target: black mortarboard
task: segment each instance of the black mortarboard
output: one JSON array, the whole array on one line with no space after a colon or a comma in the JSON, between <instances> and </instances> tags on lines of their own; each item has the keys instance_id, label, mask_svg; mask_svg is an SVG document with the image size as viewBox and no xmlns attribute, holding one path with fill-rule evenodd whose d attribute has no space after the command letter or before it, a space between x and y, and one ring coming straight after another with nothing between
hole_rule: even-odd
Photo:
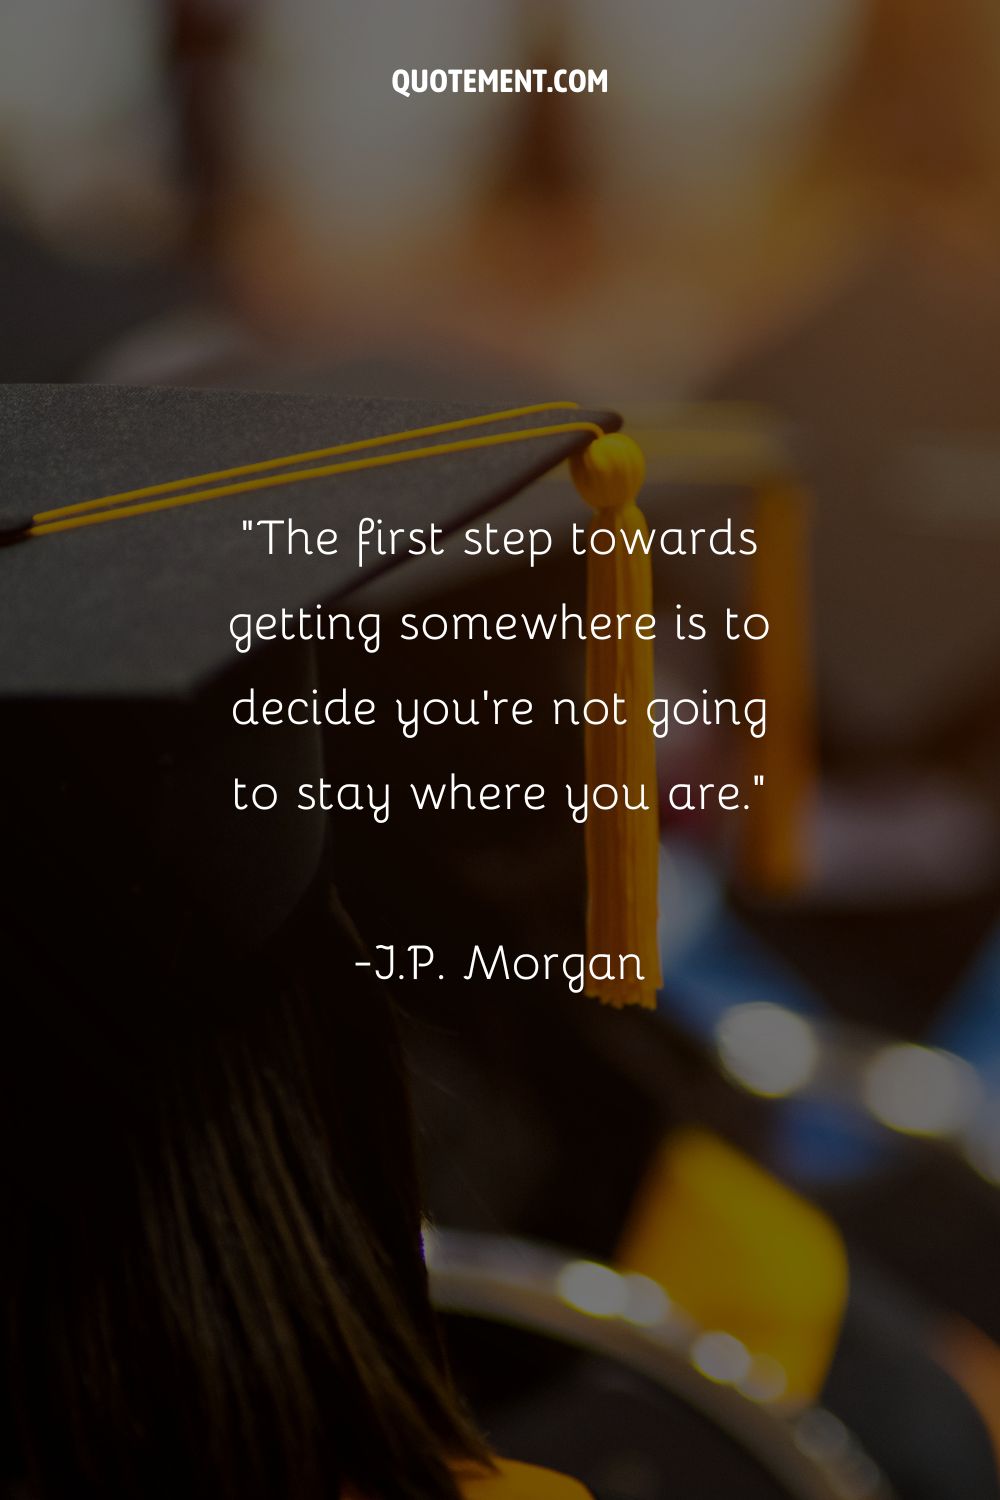
<instances>
[{"instance_id":1,"label":"black mortarboard","mask_svg":"<svg viewBox=\"0 0 1000 1500\"><path fill-rule=\"evenodd\" d=\"M0 536L14 543L2 556L0 693L3 697L174 698L189 696L222 673L233 658L227 620L238 612L313 605L340 597L392 561L371 552L360 570L348 544L336 555L269 559L241 533L240 517L290 516L313 531L332 526L346 540L362 516L379 517L387 527L454 527L496 507L619 422L612 414L579 411L569 403L525 409L525 414L454 430L480 414L467 409L399 401L186 389L18 385L0 387ZM91 500L245 466L269 465L289 454L298 459L241 478L262 488L207 503L178 504L200 487L151 497L165 509L107 524L81 526L67 535L17 539L32 520ZM324 466L485 439L548 426L565 429L552 435L309 480L288 484L291 475ZM324 450L440 426L444 432L325 459ZM90 520L111 508L104 505L74 518Z\"/></svg>"},{"instance_id":2,"label":"black mortarboard","mask_svg":"<svg viewBox=\"0 0 1000 1500\"><path fill-rule=\"evenodd\" d=\"M296 810L236 813L233 806L234 766L242 781L297 784L320 774L319 729L236 728L231 702L252 687L262 694L309 691L312 647L282 643L238 654L230 630L231 617L327 605L394 560L371 550L360 568L349 542L361 517L379 517L386 526L449 531L505 500L618 424L613 414L582 412L566 402L495 417L422 403L215 391L69 386L0 387L0 692L6 717L2 836L10 892L0 922L20 943L66 948L112 977L150 964L167 977L215 952L249 953L279 927L313 882L324 841L324 817ZM289 518L311 533L333 527L344 541L337 555L268 553L261 532L245 533L243 520Z\"/></svg>"}]
</instances>

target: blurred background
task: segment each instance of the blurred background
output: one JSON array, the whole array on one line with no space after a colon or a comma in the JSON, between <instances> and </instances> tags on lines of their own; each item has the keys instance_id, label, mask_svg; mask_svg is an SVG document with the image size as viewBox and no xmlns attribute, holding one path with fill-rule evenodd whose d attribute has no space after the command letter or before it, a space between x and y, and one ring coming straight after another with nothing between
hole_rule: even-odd
<instances>
[{"instance_id":1,"label":"blurred background","mask_svg":"<svg viewBox=\"0 0 1000 1500\"><path fill-rule=\"evenodd\" d=\"M772 562L661 560L656 584L663 613L756 599L787 646L753 658L716 642L660 646L663 694L769 689L772 797L739 837L706 817L663 818L663 991L656 1016L611 1015L543 988L477 1006L460 986L407 997L427 1185L436 1222L488 1239L452 1241L451 1256L473 1258L504 1316L469 1311L440 1261L460 1372L498 1442L572 1471L621 1500L798 1493L787 1473L761 1489L741 1400L773 1422L823 1418L795 1431L799 1455L843 1457L850 1427L903 1500L999 1495L1000 1389L1000 501L1000 8L989 0L509 0L6 0L0 11L0 379L246 386L465 398L485 406L570 398L621 408L649 452L648 518L661 525L759 524ZM580 946L581 850L563 825L492 828L454 818L420 857L425 879L406 879L417 829L341 830L341 876L351 904L419 940L464 946L469 931L525 949ZM662 1288L683 1323L695 1384L649 1395L636 1353L600 1346L623 1317L623 1280L592 1280L600 1270ZM606 66L608 94L396 96L395 67ZM582 595L571 561L557 557L533 574L425 572L420 586L443 602ZM663 742L663 783L756 769L745 736L693 730ZM535 1275L527 1244L564 1246L576 1283L539 1261L544 1296L593 1324L569 1365L537 1306L509 1289ZM581 752L568 738L526 748L513 737L490 748L503 779L560 779ZM578 659L513 651L490 669L513 686L577 684ZM481 683L485 662L439 649L406 659L416 685ZM552 521L576 515L569 487L549 484L518 504ZM386 653L365 663L367 693L392 692L400 666ZM876 1494L882 1481L855 1456L838 1494ZM406 748L460 766L470 747L439 737ZM372 750L342 735L329 751L346 768ZM388 741L376 750L391 780L403 750ZM705 1394L735 1391L732 1410Z\"/></svg>"}]
</instances>

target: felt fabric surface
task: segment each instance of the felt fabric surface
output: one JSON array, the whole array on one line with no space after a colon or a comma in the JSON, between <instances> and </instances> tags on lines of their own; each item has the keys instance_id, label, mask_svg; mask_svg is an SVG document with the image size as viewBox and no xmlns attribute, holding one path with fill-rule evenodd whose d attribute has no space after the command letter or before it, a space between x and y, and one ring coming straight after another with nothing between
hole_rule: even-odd
<instances>
[{"instance_id":1,"label":"felt fabric surface","mask_svg":"<svg viewBox=\"0 0 1000 1500\"><path fill-rule=\"evenodd\" d=\"M568 433L263 490L35 538L12 540L0 549L0 697L182 697L218 675L234 657L228 622L234 613L292 610L332 601L392 563L371 555L359 570L350 541L362 516L380 517L387 526L416 527L437 523L446 532L491 510L588 443L588 433ZM475 415L471 410L428 403L186 389L24 385L0 387L0 507L9 520L131 488ZM267 556L264 533L244 533L242 518L290 518L311 531L333 526L345 542L338 556ZM620 425L614 415L567 408L429 440L425 443L548 424L590 420L610 431Z\"/></svg>"}]
</instances>

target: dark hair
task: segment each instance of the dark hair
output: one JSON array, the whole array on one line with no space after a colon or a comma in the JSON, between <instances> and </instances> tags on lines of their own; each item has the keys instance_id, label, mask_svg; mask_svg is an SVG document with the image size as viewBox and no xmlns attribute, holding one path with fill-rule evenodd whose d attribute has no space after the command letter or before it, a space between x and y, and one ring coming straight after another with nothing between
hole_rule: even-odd
<instances>
[{"instance_id":1,"label":"dark hair","mask_svg":"<svg viewBox=\"0 0 1000 1500\"><path fill-rule=\"evenodd\" d=\"M483 1450L454 1400L443 1364L427 1291L406 1084L394 1019L385 994L357 977L356 953L311 906L265 954L235 975L191 978L183 1026L155 1026L153 1044L135 1044L147 1021L111 1022L99 981L89 988L32 959L13 995L19 1030L2 1069L5 1230L0 1242L4 1325L3 1421L10 1421L5 1472L35 1500L332 1500L345 1487L380 1500L458 1500L448 1459L483 1459ZM143 985L137 979L130 1006L141 1015Z\"/></svg>"}]
</instances>

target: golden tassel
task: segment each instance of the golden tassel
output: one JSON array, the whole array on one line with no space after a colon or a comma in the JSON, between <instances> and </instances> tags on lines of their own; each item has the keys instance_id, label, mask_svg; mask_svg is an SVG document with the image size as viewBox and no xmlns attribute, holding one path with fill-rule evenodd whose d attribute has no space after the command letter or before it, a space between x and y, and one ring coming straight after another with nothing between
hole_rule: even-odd
<instances>
[{"instance_id":1,"label":"golden tassel","mask_svg":"<svg viewBox=\"0 0 1000 1500\"><path fill-rule=\"evenodd\" d=\"M741 881L763 896L783 897L793 894L807 882L811 864L810 834L816 785L815 714L812 659L808 494L792 481L778 480L758 488L753 512L758 549L751 568L749 611L766 615L771 629L763 642L744 645L749 694L767 700L769 723L764 739L754 742L748 757L745 780L757 773L764 775L762 802L748 819L739 858Z\"/></svg>"},{"instance_id":2,"label":"golden tassel","mask_svg":"<svg viewBox=\"0 0 1000 1500\"><path fill-rule=\"evenodd\" d=\"M633 633L621 641L613 631L610 641L587 640L586 696L612 706L618 694L628 723L618 727L611 719L585 729L585 762L591 809L586 824L588 892L587 937L587 994L615 1006L637 1004L652 1008L662 982L659 957L657 896L659 841L655 740L646 709L654 694L654 645ZM588 615L652 614L652 567L649 554L636 545L630 552L619 535L648 539L648 528L635 500L645 475L645 458L635 442L619 433L602 436L571 462L572 477L580 494L595 510L589 534L602 527L616 536L617 545L605 556L588 549ZM594 807L594 791L601 786L615 790L616 804L604 811ZM613 969L616 977L594 978L594 971ZM600 800L611 800L610 789Z\"/></svg>"}]
</instances>

